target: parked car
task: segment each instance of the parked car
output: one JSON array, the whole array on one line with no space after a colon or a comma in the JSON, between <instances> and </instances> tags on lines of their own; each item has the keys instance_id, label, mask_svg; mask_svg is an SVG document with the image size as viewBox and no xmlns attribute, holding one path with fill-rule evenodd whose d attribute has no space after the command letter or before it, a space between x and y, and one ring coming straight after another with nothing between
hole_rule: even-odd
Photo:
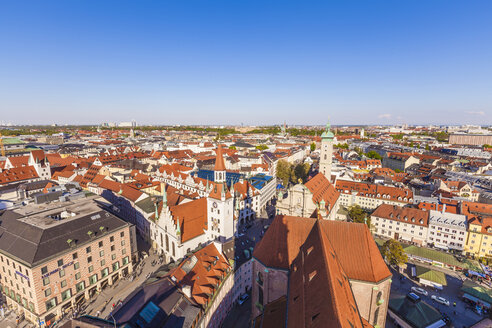
<instances>
[{"instance_id":1,"label":"parked car","mask_svg":"<svg viewBox=\"0 0 492 328\"><path fill-rule=\"evenodd\" d=\"M425 296L428 296L428 292L422 288L418 287L412 287L411 290L416 293L421 294Z\"/></svg>"},{"instance_id":2,"label":"parked car","mask_svg":"<svg viewBox=\"0 0 492 328\"><path fill-rule=\"evenodd\" d=\"M444 298L439 296L433 295L432 294L431 299L432 299L439 303L443 304L444 305L449 306L450 304L450 302Z\"/></svg>"},{"instance_id":3,"label":"parked car","mask_svg":"<svg viewBox=\"0 0 492 328\"><path fill-rule=\"evenodd\" d=\"M241 305L249 298L249 295L247 294L243 294L243 296L242 294L238 300L238 304Z\"/></svg>"}]
</instances>

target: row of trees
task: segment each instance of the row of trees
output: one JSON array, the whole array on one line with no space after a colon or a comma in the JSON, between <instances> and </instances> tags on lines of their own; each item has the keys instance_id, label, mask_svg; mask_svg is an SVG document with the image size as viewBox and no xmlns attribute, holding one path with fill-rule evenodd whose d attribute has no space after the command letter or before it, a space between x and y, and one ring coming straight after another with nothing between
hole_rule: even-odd
<instances>
[{"instance_id":1,"label":"row of trees","mask_svg":"<svg viewBox=\"0 0 492 328\"><path fill-rule=\"evenodd\" d=\"M307 181L308 175L309 175L310 165L306 163L294 165L284 160L280 160L277 164L277 178L281 180L284 187L287 187L289 183L297 184L300 179L303 183Z\"/></svg>"}]
</instances>

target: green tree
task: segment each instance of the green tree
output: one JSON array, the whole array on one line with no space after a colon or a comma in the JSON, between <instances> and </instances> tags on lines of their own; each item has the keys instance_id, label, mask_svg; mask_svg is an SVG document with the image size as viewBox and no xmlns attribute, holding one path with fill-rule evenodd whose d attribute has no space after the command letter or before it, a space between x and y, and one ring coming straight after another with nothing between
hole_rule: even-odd
<instances>
[{"instance_id":1,"label":"green tree","mask_svg":"<svg viewBox=\"0 0 492 328\"><path fill-rule=\"evenodd\" d=\"M389 239L384 243L382 247L381 252L386 261L393 265L397 265L400 266L408 261L408 256L404 251L400 243L393 239Z\"/></svg>"},{"instance_id":2,"label":"green tree","mask_svg":"<svg viewBox=\"0 0 492 328\"><path fill-rule=\"evenodd\" d=\"M234 150L238 149L235 147L237 146L230 146L229 149Z\"/></svg>"},{"instance_id":3,"label":"green tree","mask_svg":"<svg viewBox=\"0 0 492 328\"><path fill-rule=\"evenodd\" d=\"M291 178L291 166L287 161L283 160L279 160L277 164L277 177L281 180L284 187L287 187Z\"/></svg>"},{"instance_id":4,"label":"green tree","mask_svg":"<svg viewBox=\"0 0 492 328\"><path fill-rule=\"evenodd\" d=\"M310 149L311 151L315 151L316 149L316 144L314 141L312 144L311 142Z\"/></svg>"},{"instance_id":5,"label":"green tree","mask_svg":"<svg viewBox=\"0 0 492 328\"><path fill-rule=\"evenodd\" d=\"M310 169L310 165L306 163L302 164L299 164L295 166L294 171L294 176L293 178L297 180L293 183L297 183L298 181L300 179L301 179L303 183L307 181L308 175Z\"/></svg>"},{"instance_id":6,"label":"green tree","mask_svg":"<svg viewBox=\"0 0 492 328\"><path fill-rule=\"evenodd\" d=\"M382 158L380 154L375 151L370 151L364 155L369 158L374 159L382 160Z\"/></svg>"},{"instance_id":7,"label":"green tree","mask_svg":"<svg viewBox=\"0 0 492 328\"><path fill-rule=\"evenodd\" d=\"M349 207L348 214L349 219L353 222L358 223L366 223L370 229L370 218L366 212L358 205L354 205Z\"/></svg>"},{"instance_id":8,"label":"green tree","mask_svg":"<svg viewBox=\"0 0 492 328\"><path fill-rule=\"evenodd\" d=\"M268 146L264 144L259 144L261 145L257 145L256 148L257 149L261 151L268 149Z\"/></svg>"}]
</instances>

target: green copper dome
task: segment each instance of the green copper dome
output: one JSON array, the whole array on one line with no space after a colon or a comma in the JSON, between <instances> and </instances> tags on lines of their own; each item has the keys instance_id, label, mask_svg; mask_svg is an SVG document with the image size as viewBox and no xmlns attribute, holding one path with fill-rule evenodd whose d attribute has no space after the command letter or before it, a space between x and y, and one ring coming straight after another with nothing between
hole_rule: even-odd
<instances>
[{"instance_id":1,"label":"green copper dome","mask_svg":"<svg viewBox=\"0 0 492 328\"><path fill-rule=\"evenodd\" d=\"M330 131L330 126L331 128L329 121L326 125L326 128L324 132L322 133L321 138L326 140L327 139L332 140L334 138L334 134Z\"/></svg>"}]
</instances>

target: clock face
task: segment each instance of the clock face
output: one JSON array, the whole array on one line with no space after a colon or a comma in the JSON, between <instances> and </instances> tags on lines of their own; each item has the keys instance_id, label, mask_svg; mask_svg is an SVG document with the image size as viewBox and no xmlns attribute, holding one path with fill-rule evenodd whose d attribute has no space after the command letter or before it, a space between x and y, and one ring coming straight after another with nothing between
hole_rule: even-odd
<instances>
[{"instance_id":1,"label":"clock face","mask_svg":"<svg viewBox=\"0 0 492 328\"><path fill-rule=\"evenodd\" d=\"M218 207L216 206L218 206L216 202L213 202L213 207L216 208Z\"/></svg>"}]
</instances>

